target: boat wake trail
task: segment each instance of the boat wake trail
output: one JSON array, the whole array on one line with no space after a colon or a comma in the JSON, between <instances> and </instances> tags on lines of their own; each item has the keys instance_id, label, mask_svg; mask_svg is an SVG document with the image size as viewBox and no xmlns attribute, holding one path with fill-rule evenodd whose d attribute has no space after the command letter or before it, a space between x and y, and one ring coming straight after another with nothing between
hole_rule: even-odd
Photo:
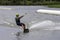
<instances>
[{"instance_id":1,"label":"boat wake trail","mask_svg":"<svg viewBox=\"0 0 60 40\"><path fill-rule=\"evenodd\" d=\"M47 30L60 30L60 26L59 28L60 24L60 23L56 23L49 20L44 21L40 22L39 22L32 25L29 29L31 30L36 29L34 30L38 29L42 30L40 29Z\"/></svg>"}]
</instances>

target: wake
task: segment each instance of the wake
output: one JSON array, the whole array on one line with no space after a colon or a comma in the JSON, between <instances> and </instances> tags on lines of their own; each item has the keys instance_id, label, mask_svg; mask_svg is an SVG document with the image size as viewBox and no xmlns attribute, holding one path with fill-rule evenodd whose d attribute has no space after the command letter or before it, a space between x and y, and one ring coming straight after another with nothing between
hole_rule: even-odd
<instances>
[{"instance_id":1,"label":"wake","mask_svg":"<svg viewBox=\"0 0 60 40\"><path fill-rule=\"evenodd\" d=\"M47 30L60 30L60 23L56 23L49 20L44 21L40 22L39 22L32 25L31 26L29 29L31 30L35 29L34 30L40 29Z\"/></svg>"},{"instance_id":2,"label":"wake","mask_svg":"<svg viewBox=\"0 0 60 40\"><path fill-rule=\"evenodd\" d=\"M40 29L45 30L60 30L60 23L56 23L52 21L48 20L45 20L45 21L33 23L34 24L29 26L29 30L39 30L37 29L42 30ZM15 24L7 21L3 21L3 19L0 23L0 25L4 26L2 25L7 26L8 26L16 28L20 28Z\"/></svg>"}]
</instances>

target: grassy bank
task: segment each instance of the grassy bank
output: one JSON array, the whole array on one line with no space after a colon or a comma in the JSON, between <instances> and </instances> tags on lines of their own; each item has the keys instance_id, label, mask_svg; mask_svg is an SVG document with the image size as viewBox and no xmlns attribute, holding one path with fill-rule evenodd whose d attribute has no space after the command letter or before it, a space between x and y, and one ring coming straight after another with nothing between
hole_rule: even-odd
<instances>
[{"instance_id":1,"label":"grassy bank","mask_svg":"<svg viewBox=\"0 0 60 40\"><path fill-rule=\"evenodd\" d=\"M55 8L60 8L60 2L53 1L51 2L48 1L40 3L40 5L44 5L42 6L47 5L48 7Z\"/></svg>"},{"instance_id":2,"label":"grassy bank","mask_svg":"<svg viewBox=\"0 0 60 40\"><path fill-rule=\"evenodd\" d=\"M35 5L39 6L44 5L42 6L47 5L49 7L60 8L60 1L56 0L55 1L51 1L47 0L49 1L39 0L0 0L0 5L6 6L10 6L8 5L13 6L13 5L17 6L20 5L18 6L22 5L33 6L37 6Z\"/></svg>"},{"instance_id":3,"label":"grassy bank","mask_svg":"<svg viewBox=\"0 0 60 40\"><path fill-rule=\"evenodd\" d=\"M60 8L60 5L48 5L48 7L53 8Z\"/></svg>"}]
</instances>

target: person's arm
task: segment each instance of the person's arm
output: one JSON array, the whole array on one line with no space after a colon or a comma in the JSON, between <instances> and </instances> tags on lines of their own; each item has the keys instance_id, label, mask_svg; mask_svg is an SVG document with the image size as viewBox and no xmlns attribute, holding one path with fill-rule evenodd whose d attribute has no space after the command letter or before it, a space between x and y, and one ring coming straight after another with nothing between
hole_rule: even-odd
<instances>
[{"instance_id":1,"label":"person's arm","mask_svg":"<svg viewBox=\"0 0 60 40\"><path fill-rule=\"evenodd\" d=\"M21 19L23 17L24 17L24 15L19 17Z\"/></svg>"}]
</instances>

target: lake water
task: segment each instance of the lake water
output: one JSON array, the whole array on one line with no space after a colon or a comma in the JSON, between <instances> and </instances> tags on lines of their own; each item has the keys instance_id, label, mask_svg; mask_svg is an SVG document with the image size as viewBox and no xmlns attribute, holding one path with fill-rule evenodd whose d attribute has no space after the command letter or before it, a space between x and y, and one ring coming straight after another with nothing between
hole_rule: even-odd
<instances>
[{"instance_id":1,"label":"lake water","mask_svg":"<svg viewBox=\"0 0 60 40\"><path fill-rule=\"evenodd\" d=\"M19 27L15 24L15 15L16 15L16 13L19 13L21 17L22 15L26 15L21 19L21 22L25 23L30 30L30 32L26 34L21 33L21 35L19 37L12 37L12 36L10 36L10 34L9 34L10 32L7 31L5 32L5 31L3 31L4 33L8 32L7 34L5 34L6 37L6 40L8 40L9 39L10 40L11 39L11 40L60 40L60 15L49 15L49 14L40 14L35 11L39 9L60 10L60 8L48 8L47 6L0 6L0 25L1 27L11 27L12 28L12 27L15 28L15 29L18 28L19 29ZM5 40L1 38L1 40ZM15 30L13 29L15 33ZM3 37L4 35L2 36L3 38L5 37ZM2 34L0 34L1 36ZM7 39L7 37L9 38ZM1 28L0 29L2 30ZM9 35L9 37L8 36ZM7 29L6 29L7 30ZM11 30L11 29L10 29ZM8 34L8 35L7 35ZM7 35L7 36L6 35ZM13 35L14 36L14 35ZM15 39L14 39L15 38Z\"/></svg>"}]
</instances>

